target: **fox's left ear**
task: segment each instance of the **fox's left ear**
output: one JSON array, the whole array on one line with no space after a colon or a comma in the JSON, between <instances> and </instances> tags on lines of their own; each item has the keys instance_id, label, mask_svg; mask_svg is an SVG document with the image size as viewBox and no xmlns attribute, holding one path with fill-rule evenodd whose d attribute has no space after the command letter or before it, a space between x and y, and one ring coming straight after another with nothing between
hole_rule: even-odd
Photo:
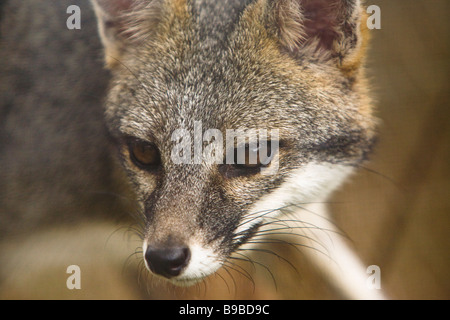
<instances>
[{"instance_id":1,"label":"fox's left ear","mask_svg":"<svg viewBox=\"0 0 450 320\"><path fill-rule=\"evenodd\" d=\"M162 14L162 0L91 0L95 10L97 17L100 37L105 48L105 58L108 66L111 67L115 65L126 47L135 46L142 37L150 35L160 21Z\"/></svg>"},{"instance_id":2,"label":"fox's left ear","mask_svg":"<svg viewBox=\"0 0 450 320\"><path fill-rule=\"evenodd\" d=\"M359 0L267 0L271 19L276 27L282 49L297 57L321 62L327 60L334 60L343 71L350 72L358 68L364 55L368 33L365 21L366 15Z\"/></svg>"}]
</instances>

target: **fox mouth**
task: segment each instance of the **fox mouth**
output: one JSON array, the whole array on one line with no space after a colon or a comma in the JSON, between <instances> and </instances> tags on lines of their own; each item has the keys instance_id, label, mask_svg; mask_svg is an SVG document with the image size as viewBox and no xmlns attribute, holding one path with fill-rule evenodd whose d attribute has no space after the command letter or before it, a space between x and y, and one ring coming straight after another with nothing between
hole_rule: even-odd
<instances>
[{"instance_id":1,"label":"fox mouth","mask_svg":"<svg viewBox=\"0 0 450 320\"><path fill-rule=\"evenodd\" d=\"M187 278L188 277L184 277L171 279L167 280L174 285L180 287L190 287L202 281L207 277L210 275L204 275L206 276ZM211 273L212 274L217 271L217 270Z\"/></svg>"},{"instance_id":2,"label":"fox mouth","mask_svg":"<svg viewBox=\"0 0 450 320\"><path fill-rule=\"evenodd\" d=\"M231 256L236 252L244 245L252 239L258 232L258 230L262 224L262 221L252 226L248 229L244 231L238 233L234 235L233 240L230 245L224 245L228 248L225 252L225 257L223 258L216 256L215 260L214 267L207 270L201 268L196 272L200 272L200 276L191 277L183 276L177 278L171 279L172 283L178 286L186 287L194 285L199 282L203 280L209 276L217 272L221 267L227 263L227 260L231 259Z\"/></svg>"},{"instance_id":3,"label":"fox mouth","mask_svg":"<svg viewBox=\"0 0 450 320\"><path fill-rule=\"evenodd\" d=\"M169 276L166 274L158 274L151 266L151 262L145 261L145 265L150 272L158 277L163 279L171 283L176 286L183 287L189 287L202 281L209 276L214 274L232 258L233 253L237 252L240 248L242 246L252 239L253 236L256 235L261 223L259 223L252 226L248 229L235 234L232 240L226 243L222 243L218 246L223 250L215 250L212 248L205 248L204 246L194 243L189 246L190 254L189 261L180 273L175 276ZM148 246L144 242L144 252L146 251ZM145 255L143 259L149 259Z\"/></svg>"}]
</instances>

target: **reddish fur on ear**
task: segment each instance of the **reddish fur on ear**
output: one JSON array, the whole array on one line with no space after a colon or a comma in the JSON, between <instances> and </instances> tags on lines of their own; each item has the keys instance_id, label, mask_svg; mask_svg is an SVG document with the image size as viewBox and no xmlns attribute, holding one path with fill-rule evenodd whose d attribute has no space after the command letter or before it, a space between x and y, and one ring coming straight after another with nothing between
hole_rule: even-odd
<instances>
[{"instance_id":1,"label":"reddish fur on ear","mask_svg":"<svg viewBox=\"0 0 450 320\"><path fill-rule=\"evenodd\" d=\"M269 0L275 13L276 19L278 26L280 42L284 48L293 53L302 53L302 56L309 56L314 59L322 61L332 59L337 59L338 65L350 69L347 58L354 56L356 52L360 50L363 36L360 25L364 16L359 0Z\"/></svg>"}]
</instances>

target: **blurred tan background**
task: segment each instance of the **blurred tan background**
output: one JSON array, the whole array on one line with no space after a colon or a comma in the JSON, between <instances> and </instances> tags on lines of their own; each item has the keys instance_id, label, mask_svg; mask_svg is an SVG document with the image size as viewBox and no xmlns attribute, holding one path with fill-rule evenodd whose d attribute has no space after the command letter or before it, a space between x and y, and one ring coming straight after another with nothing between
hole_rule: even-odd
<instances>
[{"instance_id":1,"label":"blurred tan background","mask_svg":"<svg viewBox=\"0 0 450 320\"><path fill-rule=\"evenodd\" d=\"M381 121L379 142L371 162L365 166L378 173L363 171L336 198L346 203L335 206L336 217L340 224L349 234L368 263L379 265L382 270L382 285L393 298L408 299L450 299L450 277L448 273L450 266L450 76L450 2L445 0L410 1L387 0L366 2L379 5L382 13L382 30L372 30L373 38L369 62L369 68Z\"/></svg>"},{"instance_id":2,"label":"blurred tan background","mask_svg":"<svg viewBox=\"0 0 450 320\"><path fill-rule=\"evenodd\" d=\"M380 5L382 15L381 30L372 30L372 42L368 66L377 107L377 115L381 119L379 142L370 162L333 198L332 210L339 225L352 240L355 250L360 253L367 265L378 265L381 269L381 286L392 299L450 299L450 238L450 87L449 83L450 45L450 2L446 0L369 0L365 3ZM79 225L68 230L44 231L41 236L19 245L33 251L33 246L47 248L43 254L53 249L68 253L52 260L41 259L36 264L32 257L16 255L13 258L39 270L38 276L28 277L24 270L16 271L21 281L6 281L0 288L0 298L105 299L177 298L318 299L339 298L305 261L294 270L289 264L273 255L261 253L258 261L271 269L271 273L261 266L241 265L250 273L252 280L245 279L249 276L237 266L243 275L230 269L191 289L176 289L157 282L149 285L144 284L148 276L143 272L135 273L135 265L139 264L136 255L124 262L140 243L127 238L126 233L118 224L98 222L87 226ZM65 268L71 260L83 269L83 290L71 292L65 288ZM287 247L271 247L288 260L299 253ZM80 236L86 240L87 235L90 247L78 247L77 251L69 253L64 249L78 243ZM2 261L2 267L17 268L18 264ZM18 248L12 243L10 248Z\"/></svg>"}]
</instances>

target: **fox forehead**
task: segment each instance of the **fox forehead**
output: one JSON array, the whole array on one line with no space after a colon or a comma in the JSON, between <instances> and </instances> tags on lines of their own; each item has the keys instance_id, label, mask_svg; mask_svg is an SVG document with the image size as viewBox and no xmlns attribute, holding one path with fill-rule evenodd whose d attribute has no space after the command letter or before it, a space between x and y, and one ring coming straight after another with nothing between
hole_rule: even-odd
<instances>
[{"instance_id":1,"label":"fox forehead","mask_svg":"<svg viewBox=\"0 0 450 320\"><path fill-rule=\"evenodd\" d=\"M359 113L359 94L351 90L345 78L334 69L295 60L280 52L276 42L254 20L250 23L242 1L235 1L241 6L220 24L215 25L210 22L211 15L216 19L223 18L225 10L219 15L211 14L223 5L207 1L195 1L197 9L191 11L199 18L193 19L181 29L174 28L167 37L159 39L157 45L153 41L129 52L123 59L124 66L116 74L116 88L112 90L114 98L107 111L111 118L120 117L119 129L125 134L136 135L146 139L150 135L159 135L158 140L166 141L174 129L182 127L193 130L194 121L202 121L205 128L229 129L242 127L253 128L280 129L283 135L293 137L301 131L301 139L311 142L321 136L322 142L335 135L344 135L362 130L366 126L366 118Z\"/></svg>"},{"instance_id":2,"label":"fox forehead","mask_svg":"<svg viewBox=\"0 0 450 320\"><path fill-rule=\"evenodd\" d=\"M349 78L328 63L313 63L308 59L296 59L281 50L275 34L266 28L264 1L250 1L172 0L176 7L176 14L162 22L158 28L159 35L146 38L145 42L127 49L121 57L121 65L114 70L115 88L111 91L107 114L112 128L126 134L147 138L153 134L158 141L166 141L173 130L181 127L193 130L194 121L202 121L205 128L227 129L240 127L255 128L280 129L283 135L292 137L301 133L301 139L310 143L322 143L334 136L362 135L363 130L371 136L374 125L367 96L359 82L360 74Z\"/></svg>"}]
</instances>

